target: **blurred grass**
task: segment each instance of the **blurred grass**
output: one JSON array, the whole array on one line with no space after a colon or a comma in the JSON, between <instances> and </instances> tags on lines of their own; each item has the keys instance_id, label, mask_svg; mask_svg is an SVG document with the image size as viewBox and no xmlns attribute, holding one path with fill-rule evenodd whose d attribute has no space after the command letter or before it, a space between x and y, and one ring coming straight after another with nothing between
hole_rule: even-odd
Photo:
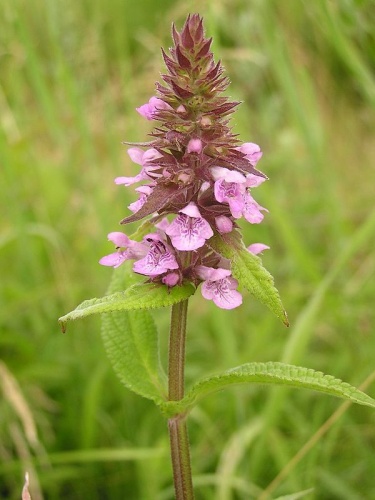
<instances>
[{"instance_id":1,"label":"blurred grass","mask_svg":"<svg viewBox=\"0 0 375 500\"><path fill-rule=\"evenodd\" d=\"M358 386L372 372L375 353L373 300L375 295L374 159L375 42L371 28L375 10L373 0L304 1L222 0L201 2L97 0L77 2L70 0L3 0L0 15L0 206L3 216L0 230L2 398L0 402L0 498L19 499L26 468L31 474L33 499L129 498L162 499L173 498L165 422L151 404L124 390L114 377L101 345L98 320L88 320L73 326L65 336L60 334L55 319L85 298L104 294L110 273L96 263L109 249L105 234L116 229L133 194L114 186L112 179L135 171L120 140L144 140L150 127L133 110L153 94L153 84L162 69L160 46L170 46L169 29L173 19L180 26L188 12L199 10L214 41L215 56L222 59L233 83L229 94L244 101L233 123L242 140L258 142L264 151L261 168L271 178L255 195L271 211L262 225L243 228L248 242L262 241L273 247L262 260L275 277L293 326L288 332L262 307L247 297L244 306L234 313L221 311L197 298L191 301L187 372L188 382L199 376L253 360L288 360L330 373ZM209 397L192 414L189 422L198 499L245 499L258 497L338 407L338 401L305 392L240 388ZM277 486L274 497L314 488L304 498L374 498L374 415L366 408L349 408ZM156 314L165 359L168 311Z\"/></svg>"}]
</instances>

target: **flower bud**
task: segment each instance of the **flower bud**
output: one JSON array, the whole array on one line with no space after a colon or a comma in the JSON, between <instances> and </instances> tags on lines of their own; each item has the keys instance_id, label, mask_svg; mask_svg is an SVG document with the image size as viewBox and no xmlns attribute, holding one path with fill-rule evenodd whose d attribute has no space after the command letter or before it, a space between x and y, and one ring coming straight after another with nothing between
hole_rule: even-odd
<instances>
[{"instance_id":1,"label":"flower bud","mask_svg":"<svg viewBox=\"0 0 375 500\"><path fill-rule=\"evenodd\" d=\"M194 138L190 140L187 147L187 153L195 153L199 154L201 152L203 147L202 142L199 138Z\"/></svg>"},{"instance_id":2,"label":"flower bud","mask_svg":"<svg viewBox=\"0 0 375 500\"><path fill-rule=\"evenodd\" d=\"M223 234L231 232L233 229L233 223L230 218L223 215L215 218L215 220L216 226L219 232Z\"/></svg>"}]
</instances>

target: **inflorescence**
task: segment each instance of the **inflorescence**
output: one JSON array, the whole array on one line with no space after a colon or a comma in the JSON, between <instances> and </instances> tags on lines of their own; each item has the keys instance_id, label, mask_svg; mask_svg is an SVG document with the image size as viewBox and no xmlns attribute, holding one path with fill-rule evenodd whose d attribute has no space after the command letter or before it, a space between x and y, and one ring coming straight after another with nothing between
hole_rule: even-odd
<instances>
[{"instance_id":1,"label":"inflorescence","mask_svg":"<svg viewBox=\"0 0 375 500\"><path fill-rule=\"evenodd\" d=\"M168 73L161 76L164 84L156 83L156 95L136 110L148 120L156 120L158 124L151 134L152 140L147 143L136 144L127 151L131 160L141 166L141 172L134 177L119 177L114 180L116 184L128 186L140 183L136 190L140 197L128 207L134 213L120 222L125 224L149 217L155 229L140 242L130 240L123 232L111 232L107 238L116 245L116 252L101 258L100 264L116 268L129 259L135 260L133 267L134 272L148 277L149 281L169 287L179 286L184 280L200 285L203 297L214 301L217 306L226 309L233 309L242 303L242 295L237 291L238 281L231 276L231 262L212 249L209 240L218 234L224 235L238 229L237 220L243 217L252 224L260 223L266 210L254 200L250 191L268 178L255 168L262 155L259 146L253 143L241 143L229 126L229 117L239 104L220 94L230 85L220 61L215 64L210 47L212 39L205 38L201 16L195 14L188 17L180 33L172 26L173 45L169 55L162 51ZM259 243L248 246L248 250L256 254L269 247ZM145 151L139 147L148 147Z\"/></svg>"}]
</instances>

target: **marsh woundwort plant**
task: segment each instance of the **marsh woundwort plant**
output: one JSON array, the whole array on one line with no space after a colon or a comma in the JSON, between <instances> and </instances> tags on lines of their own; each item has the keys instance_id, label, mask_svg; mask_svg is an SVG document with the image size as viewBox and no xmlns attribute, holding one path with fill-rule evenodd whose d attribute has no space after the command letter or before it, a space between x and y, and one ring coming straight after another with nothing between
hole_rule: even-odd
<instances>
[{"instance_id":1,"label":"marsh woundwort plant","mask_svg":"<svg viewBox=\"0 0 375 500\"><path fill-rule=\"evenodd\" d=\"M64 328L67 321L103 312L103 337L109 357L122 382L130 389L154 401L168 420L176 499L193 499L193 493L186 419L191 408L205 395L232 384L247 383L271 383L310 388L372 406L375 404L368 396L334 378L309 369L277 363L249 363L199 381L185 394L184 385L185 345L188 299L199 289L204 298L213 301L219 308L234 309L242 304L242 290L246 289L269 308L288 326L288 320L271 275L263 268L258 254L269 247L261 243L244 244L237 221L243 217L249 224L259 224L267 211L253 197L253 190L268 178L256 166L262 155L260 147L252 142L242 143L230 128L230 117L238 105L223 94L229 83L220 61L215 63L210 47L211 39L206 38L201 16L189 15L181 31L172 26L173 46L168 53L162 52L167 71L156 85L156 95L137 109L139 115L156 123L149 142L132 144L128 151L131 160L142 167L135 177L116 177L115 184L127 186L137 184L138 200L128 206L132 214L122 219L121 224L140 222L139 229L130 238L124 232L112 232L107 237L116 247L115 252L101 258L100 263L116 269L107 297L86 301L60 320ZM159 359L157 336L149 309L171 306L168 377L163 372ZM127 261L132 261L131 271Z\"/></svg>"}]
</instances>

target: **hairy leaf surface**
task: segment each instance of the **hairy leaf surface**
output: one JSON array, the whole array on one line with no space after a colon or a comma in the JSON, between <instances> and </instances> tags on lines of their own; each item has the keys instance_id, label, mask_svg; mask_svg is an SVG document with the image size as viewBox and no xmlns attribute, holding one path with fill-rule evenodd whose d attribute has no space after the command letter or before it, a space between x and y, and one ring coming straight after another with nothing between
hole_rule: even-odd
<instances>
[{"instance_id":1,"label":"hairy leaf surface","mask_svg":"<svg viewBox=\"0 0 375 500\"><path fill-rule=\"evenodd\" d=\"M120 311L102 314L102 337L108 357L118 377L126 387L142 396L160 403L166 395L166 377L161 366L159 357L158 336L157 328L149 311L145 310L138 311ZM129 274L125 266L115 270L108 292L112 293L122 289L134 281L134 273Z\"/></svg>"},{"instance_id":2,"label":"hairy leaf surface","mask_svg":"<svg viewBox=\"0 0 375 500\"><path fill-rule=\"evenodd\" d=\"M168 286L151 283L143 283L141 284L134 284L124 291L120 291L104 297L87 300L81 303L77 308L59 319L64 332L67 321L79 319L95 314L109 313L110 312L151 309L170 306L186 299L195 293L195 288L192 284L187 283L168 289Z\"/></svg>"},{"instance_id":3,"label":"hairy leaf surface","mask_svg":"<svg viewBox=\"0 0 375 500\"><path fill-rule=\"evenodd\" d=\"M167 402L160 406L167 416L189 411L205 396L233 385L244 384L266 384L285 385L297 388L305 388L324 393L357 403L375 408L375 400L356 388L334 377L312 369L275 362L266 363L248 363L224 372L220 374L203 379L195 384L180 402Z\"/></svg>"},{"instance_id":4,"label":"hairy leaf surface","mask_svg":"<svg viewBox=\"0 0 375 500\"><path fill-rule=\"evenodd\" d=\"M287 326L289 326L287 315L280 298L279 293L274 285L274 281L272 276L262 265L261 259L247 250L242 241L240 234L234 231L226 235L217 235L209 241L209 245L216 251L231 261L231 266L232 274L239 282L244 287L256 298L265 305Z\"/></svg>"}]
</instances>

